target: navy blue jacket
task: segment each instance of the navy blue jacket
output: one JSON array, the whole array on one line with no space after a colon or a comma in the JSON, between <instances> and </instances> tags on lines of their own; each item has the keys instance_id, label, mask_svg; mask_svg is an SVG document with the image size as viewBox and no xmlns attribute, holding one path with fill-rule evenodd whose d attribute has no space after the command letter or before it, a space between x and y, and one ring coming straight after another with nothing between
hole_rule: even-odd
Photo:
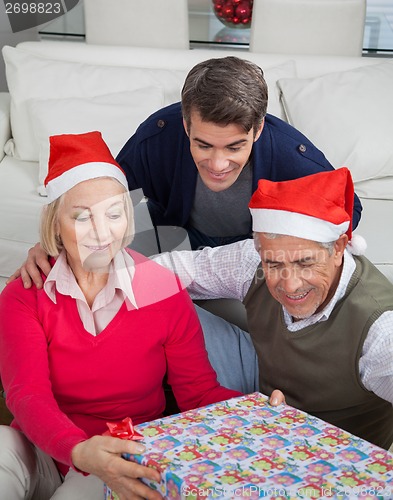
<instances>
[{"instance_id":1,"label":"navy blue jacket","mask_svg":"<svg viewBox=\"0 0 393 500\"><path fill-rule=\"evenodd\" d=\"M142 188L144 194L149 200L149 208L155 225L169 225L185 227L188 221L194 197L198 172L190 152L189 138L184 131L180 103L176 103L157 111L141 124L135 133L127 142L119 153L117 160L126 173L130 190ZM264 178L274 181L290 180L333 168L322 153L302 134L294 128L278 118L267 114L261 136L253 145L252 153L253 175L253 191L256 191L258 179ZM362 206L356 195L353 218L353 229L357 226L360 219Z\"/></svg>"}]
</instances>

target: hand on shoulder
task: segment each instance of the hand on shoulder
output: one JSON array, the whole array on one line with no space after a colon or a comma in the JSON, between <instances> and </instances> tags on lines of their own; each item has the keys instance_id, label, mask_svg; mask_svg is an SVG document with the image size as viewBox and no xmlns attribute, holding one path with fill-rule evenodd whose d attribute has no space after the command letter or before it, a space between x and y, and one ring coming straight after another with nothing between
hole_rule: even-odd
<instances>
[{"instance_id":1,"label":"hand on shoulder","mask_svg":"<svg viewBox=\"0 0 393 500\"><path fill-rule=\"evenodd\" d=\"M38 242L34 247L30 248L27 258L20 268L15 271L5 283L8 284L20 277L22 279L24 287L27 289L31 287L33 283L39 290L43 285L43 280L41 275L41 271L47 276L51 270L51 266L49 262L49 257Z\"/></svg>"}]
</instances>

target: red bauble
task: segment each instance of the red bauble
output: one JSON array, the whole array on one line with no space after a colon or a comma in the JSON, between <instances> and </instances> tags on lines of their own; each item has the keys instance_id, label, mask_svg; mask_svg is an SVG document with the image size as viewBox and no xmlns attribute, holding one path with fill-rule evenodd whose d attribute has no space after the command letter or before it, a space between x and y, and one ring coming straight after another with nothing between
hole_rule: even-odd
<instances>
[{"instance_id":1,"label":"red bauble","mask_svg":"<svg viewBox=\"0 0 393 500\"><path fill-rule=\"evenodd\" d=\"M213 0L213 6L216 13L220 13L221 12L223 7L225 3L224 0Z\"/></svg>"},{"instance_id":2,"label":"red bauble","mask_svg":"<svg viewBox=\"0 0 393 500\"><path fill-rule=\"evenodd\" d=\"M247 19L249 20L251 18L252 8L251 6L250 8L249 2L246 2L242 1L236 8L235 12L236 16L237 17L242 20Z\"/></svg>"},{"instance_id":3,"label":"red bauble","mask_svg":"<svg viewBox=\"0 0 393 500\"><path fill-rule=\"evenodd\" d=\"M230 3L232 2L227 2L224 6L221 12L224 19L228 20L226 21L231 21L234 15L234 9L232 4Z\"/></svg>"},{"instance_id":4,"label":"red bauble","mask_svg":"<svg viewBox=\"0 0 393 500\"><path fill-rule=\"evenodd\" d=\"M235 27L248 28L251 22L253 2L253 0L212 0L213 8L216 15L227 27Z\"/></svg>"}]
</instances>

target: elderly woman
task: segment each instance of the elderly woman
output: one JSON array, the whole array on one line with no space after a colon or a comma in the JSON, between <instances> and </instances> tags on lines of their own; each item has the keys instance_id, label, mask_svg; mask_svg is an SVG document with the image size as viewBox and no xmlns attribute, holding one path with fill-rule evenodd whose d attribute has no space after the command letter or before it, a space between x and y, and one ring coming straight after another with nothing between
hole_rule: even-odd
<instances>
[{"instance_id":1,"label":"elderly woman","mask_svg":"<svg viewBox=\"0 0 393 500\"><path fill-rule=\"evenodd\" d=\"M57 260L42 289L25 289L19 278L5 288L0 299L0 368L8 406L15 417L11 427L0 426L0 486L5 499L102 499L104 481L123 499L136 498L154 499L161 496L143 484L138 478L161 479L158 471L121 459L121 453L140 453L145 450L142 444L102 435L107 428L106 422L118 422L129 415L135 424L161 417L165 404L163 380L166 373L181 411L236 396L240 394L220 386L208 360L199 323L191 301L175 276L168 270L134 252L127 253L124 249L133 237L133 214L124 173L112 157L99 132L50 137L51 152L46 183L49 201L42 214L41 242L46 251Z\"/></svg>"}]
</instances>

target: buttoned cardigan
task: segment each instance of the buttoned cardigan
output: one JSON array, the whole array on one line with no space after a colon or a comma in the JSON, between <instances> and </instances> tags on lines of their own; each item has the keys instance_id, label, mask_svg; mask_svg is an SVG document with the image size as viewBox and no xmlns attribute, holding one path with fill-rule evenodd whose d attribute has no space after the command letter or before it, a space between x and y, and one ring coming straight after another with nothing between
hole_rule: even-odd
<instances>
[{"instance_id":1,"label":"buttoned cardigan","mask_svg":"<svg viewBox=\"0 0 393 500\"><path fill-rule=\"evenodd\" d=\"M176 103L157 111L138 127L137 131L126 143L117 157L117 161L125 171L130 189L142 188L144 194L149 200L149 209L155 225L172 225L182 227L187 227L196 188L197 170L190 151L190 141L184 129L180 103ZM258 140L254 143L251 155L253 171L252 190L256 190L258 180L263 178L275 181L290 180L333 168L322 152L315 147L303 134L287 123L269 113L265 118L264 128ZM356 195L352 227L356 227L360 219L362 207Z\"/></svg>"}]
</instances>

